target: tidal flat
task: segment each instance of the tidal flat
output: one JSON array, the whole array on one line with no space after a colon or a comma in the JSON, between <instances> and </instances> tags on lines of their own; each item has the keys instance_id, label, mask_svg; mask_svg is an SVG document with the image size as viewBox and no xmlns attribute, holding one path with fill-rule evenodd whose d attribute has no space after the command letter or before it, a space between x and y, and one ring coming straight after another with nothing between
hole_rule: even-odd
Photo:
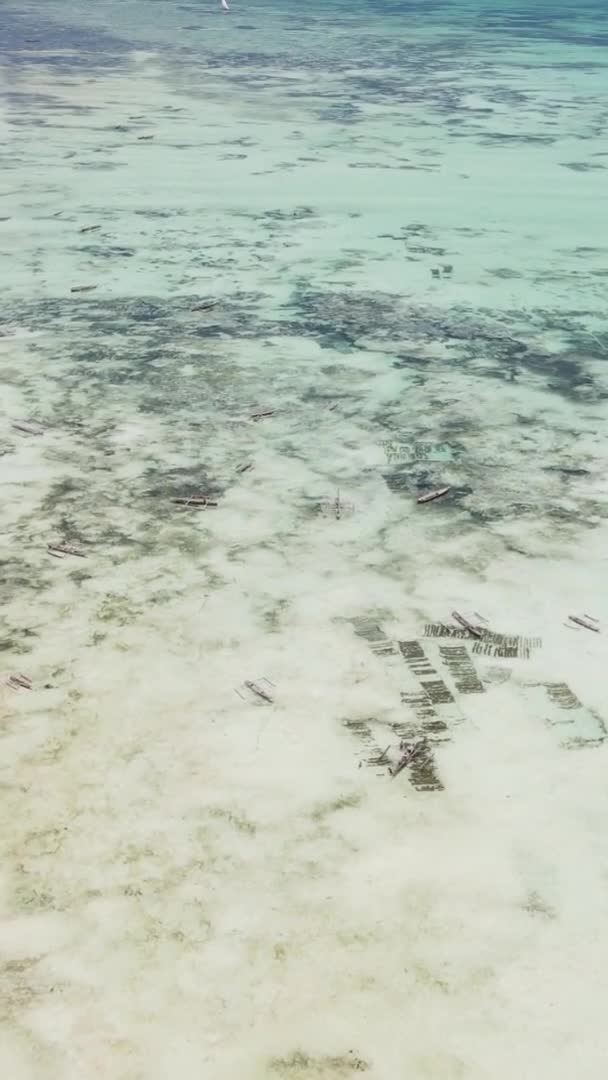
<instances>
[{"instance_id":1,"label":"tidal flat","mask_svg":"<svg viewBox=\"0 0 608 1080\"><path fill-rule=\"evenodd\" d=\"M0 590L0 1074L14 1080L339 1080L363 1073L372 1080L603 1079L608 1048L602 1005L608 950L605 643L608 368L608 152L604 147L608 74L603 4L461 2L232 0L230 12L203 0L27 0L3 5L0 50L0 372L1 559ZM419 497L447 486L445 497L420 505Z\"/></svg>"}]
</instances>

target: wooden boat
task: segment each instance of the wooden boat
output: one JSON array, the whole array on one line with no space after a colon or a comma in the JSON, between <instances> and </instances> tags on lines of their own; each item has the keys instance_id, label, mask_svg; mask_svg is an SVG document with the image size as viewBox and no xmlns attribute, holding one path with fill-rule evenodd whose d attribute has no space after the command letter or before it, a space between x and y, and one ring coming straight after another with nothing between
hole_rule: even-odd
<instances>
[{"instance_id":1,"label":"wooden boat","mask_svg":"<svg viewBox=\"0 0 608 1080\"><path fill-rule=\"evenodd\" d=\"M417 499L418 504L422 504L430 502L445 496L452 489L448 486L432 491L422 496Z\"/></svg>"}]
</instances>

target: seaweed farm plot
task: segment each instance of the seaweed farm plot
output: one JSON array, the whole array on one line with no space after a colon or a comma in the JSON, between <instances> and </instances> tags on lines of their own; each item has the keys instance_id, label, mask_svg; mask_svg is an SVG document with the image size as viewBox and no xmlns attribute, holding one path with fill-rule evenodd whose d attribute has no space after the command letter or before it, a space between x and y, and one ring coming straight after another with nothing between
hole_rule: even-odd
<instances>
[{"instance_id":1,"label":"seaweed farm plot","mask_svg":"<svg viewBox=\"0 0 608 1080\"><path fill-rule=\"evenodd\" d=\"M367 641L374 653L381 655L394 655L396 652L396 644L392 642L379 624L378 619L372 615L356 617L347 621L351 622L357 636L362 638Z\"/></svg>"},{"instance_id":2,"label":"seaweed farm plot","mask_svg":"<svg viewBox=\"0 0 608 1080\"><path fill-rule=\"evenodd\" d=\"M415 685L399 693L404 716L386 721L375 718L345 721L345 725L360 740L363 762L373 767L390 764L391 743L384 745L384 740L396 736L406 745L424 744L425 752L410 763L410 780L417 790L437 790L443 787L433 752L434 747L451 739L457 726L466 718L466 698L483 694L509 681L512 665L488 666L484 672L477 672L476 660L488 657L512 661L529 660L533 650L541 647L541 638L502 634L483 629L481 639L473 639L465 628L438 623L426 625L425 638L392 641L382 628L379 616L363 616L349 620L358 635L366 640L375 656L386 659L400 654ZM606 727L598 714L584 705L564 681L525 686L534 697L534 708L559 732L561 744L568 748L587 745L597 745L606 738ZM386 670L394 678L395 668L392 662Z\"/></svg>"},{"instance_id":3,"label":"seaweed farm plot","mask_svg":"<svg viewBox=\"0 0 608 1080\"><path fill-rule=\"evenodd\" d=\"M452 720L462 719L460 696L469 694L484 693L484 687L478 675L473 661L464 645L445 646L413 639L406 641L399 641L400 652L408 667L419 681L421 689L433 706L452 706Z\"/></svg>"},{"instance_id":4,"label":"seaweed farm plot","mask_svg":"<svg viewBox=\"0 0 608 1080\"><path fill-rule=\"evenodd\" d=\"M423 701L417 704L414 696L403 695L402 699L406 719L389 721L375 717L344 719L343 724L359 743L358 752L360 763L377 770L383 769L377 775L390 775L392 771L396 772L395 740L399 740L399 747L409 744L418 751L412 758L409 768L409 774L412 785L417 791L438 791L443 789L433 751L435 743L445 741L444 734L446 727L438 718L435 709ZM416 719L412 720L406 717L413 712Z\"/></svg>"},{"instance_id":5,"label":"seaweed farm plot","mask_svg":"<svg viewBox=\"0 0 608 1080\"><path fill-rule=\"evenodd\" d=\"M454 698L450 690L432 665L421 644L418 640L398 641L401 654L412 672L418 678L425 693L433 704L444 704L454 702Z\"/></svg>"},{"instance_id":6,"label":"seaweed farm plot","mask_svg":"<svg viewBox=\"0 0 608 1080\"><path fill-rule=\"evenodd\" d=\"M413 755L409 764L410 778L413 786L420 791L440 790L443 786L434 754L434 746L450 740L453 727L461 723L464 717L457 701L457 696L442 677L418 639L391 641L375 617L362 616L349 620L358 636L367 640L373 653L381 657L401 656L405 662L410 688L400 690L401 716L388 722L375 719L345 721L346 727L360 739L365 764L372 766L388 764L392 744L382 747L384 734L399 737L401 747L418 747L419 751ZM390 671L393 678L397 669L391 663Z\"/></svg>"},{"instance_id":7,"label":"seaweed farm plot","mask_svg":"<svg viewBox=\"0 0 608 1080\"><path fill-rule=\"evenodd\" d=\"M533 651L542 647L542 639L538 637L529 637L518 635L510 635L499 633L484 629L480 639L472 642L472 652L476 655L487 657L510 659L530 659ZM427 638L445 638L471 641L471 636L464 628L441 623L430 623L425 626L423 635Z\"/></svg>"},{"instance_id":8,"label":"seaweed farm plot","mask_svg":"<svg viewBox=\"0 0 608 1080\"><path fill-rule=\"evenodd\" d=\"M566 682L551 682L526 688L532 699L535 709L546 721L555 732L561 745L568 749L597 746L604 742L607 736L606 726L600 715L593 709L586 707Z\"/></svg>"},{"instance_id":9,"label":"seaweed farm plot","mask_svg":"<svg viewBox=\"0 0 608 1080\"><path fill-rule=\"evenodd\" d=\"M559 735L561 745L567 748L598 745L606 738L606 725L596 711L585 706L565 681L530 683L526 667L520 667L520 661L529 661L542 646L542 640L539 636L510 635L499 633L483 628L478 639L473 639L465 628L439 623L426 624L424 632L428 645L433 641L437 641L440 660L451 676L457 696L483 693L508 682L514 670L520 670L526 693L531 695L533 711L544 718ZM422 660L422 650L416 648L416 643L408 643L410 663L418 664L417 673L428 678L432 673L428 659ZM485 665L479 674L475 663L487 658L515 662L497 666ZM461 644L443 644L447 641L459 640Z\"/></svg>"},{"instance_id":10,"label":"seaweed farm plot","mask_svg":"<svg viewBox=\"0 0 608 1080\"><path fill-rule=\"evenodd\" d=\"M440 646L440 656L453 678L457 689L461 694L484 693L484 687L477 675L474 665L464 645Z\"/></svg>"}]
</instances>

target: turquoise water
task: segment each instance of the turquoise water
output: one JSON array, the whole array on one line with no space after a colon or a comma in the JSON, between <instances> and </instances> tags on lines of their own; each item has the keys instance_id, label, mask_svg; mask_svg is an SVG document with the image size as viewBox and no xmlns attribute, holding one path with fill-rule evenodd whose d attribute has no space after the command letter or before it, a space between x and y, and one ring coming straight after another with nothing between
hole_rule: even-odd
<instances>
[{"instance_id":1,"label":"turquoise water","mask_svg":"<svg viewBox=\"0 0 608 1080\"><path fill-rule=\"evenodd\" d=\"M26 0L2 5L2 177L0 183L2 553L2 842L0 958L4 998L0 1066L10 1078L288 1077L292 1080L336 1080L364 1070L372 1077L455 1080L604 1076L601 975L605 961L605 697L604 684L607 358L607 29L603 4L411 2L305 4L235 0L225 13L217 2ZM402 740L419 750L412 763L391 780ZM417 497L446 485L446 497L419 506ZM453 610L481 629L475 637L452 620ZM195 509L182 501L203 493L216 505Z\"/></svg>"}]
</instances>

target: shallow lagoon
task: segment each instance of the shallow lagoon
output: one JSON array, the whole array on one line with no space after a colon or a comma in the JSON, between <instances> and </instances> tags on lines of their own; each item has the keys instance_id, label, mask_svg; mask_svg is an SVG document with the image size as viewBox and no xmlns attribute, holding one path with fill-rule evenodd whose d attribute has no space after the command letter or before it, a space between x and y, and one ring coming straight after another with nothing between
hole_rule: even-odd
<instances>
[{"instance_id":1,"label":"shallow lagoon","mask_svg":"<svg viewBox=\"0 0 608 1080\"><path fill-rule=\"evenodd\" d=\"M2 406L3 678L23 672L34 688L2 688L2 1075L20 1078L279 1077L332 1080L366 1070L371 1077L443 1080L602 1076L606 857L604 636L567 624L569 614L591 614L605 627L606 356L606 45L599 4L579 8L443 4L235 4L227 16L215 4L46 2L3 9L0 228ZM386 770L401 741L426 740L424 753L392 781ZM205 490L219 506L194 512L171 501ZM453 609L484 627L481 640L455 630ZM46 544L64 539L88 557L51 558ZM447 498L419 507L416 497L446 483ZM266 678L272 705L243 686ZM22 420L43 426L40 436L13 427Z\"/></svg>"}]
</instances>

